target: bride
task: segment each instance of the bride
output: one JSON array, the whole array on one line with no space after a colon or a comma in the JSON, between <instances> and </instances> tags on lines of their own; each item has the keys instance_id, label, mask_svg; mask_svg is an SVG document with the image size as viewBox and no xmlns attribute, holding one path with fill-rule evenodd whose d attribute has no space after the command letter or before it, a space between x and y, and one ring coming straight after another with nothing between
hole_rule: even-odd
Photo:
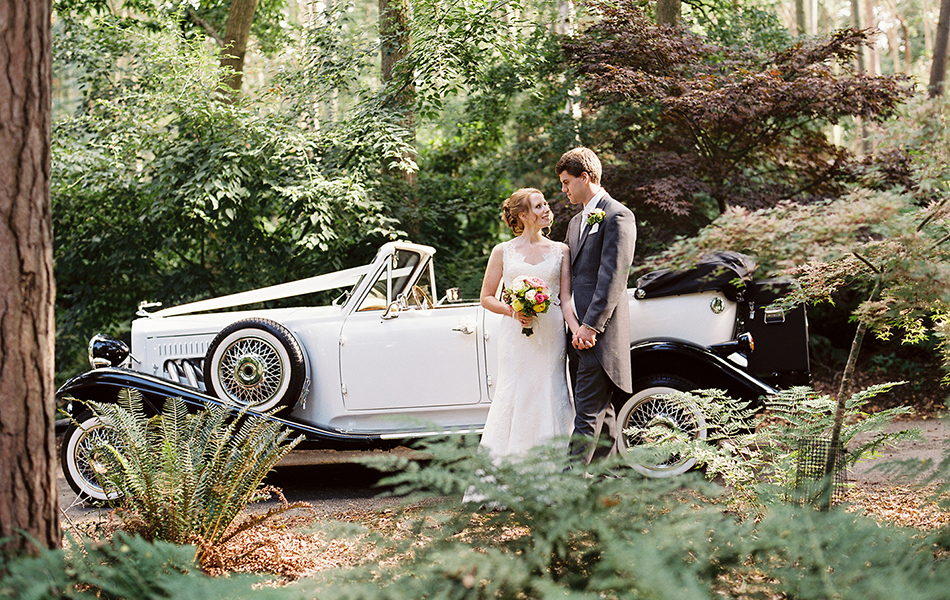
<instances>
[{"instance_id":1,"label":"bride","mask_svg":"<svg viewBox=\"0 0 950 600\"><path fill-rule=\"evenodd\" d=\"M497 379L495 389L480 444L486 447L493 461L524 456L533 447L558 439L564 440L565 452L573 426L574 412L570 401L566 372L566 344L565 321L573 334L579 326L571 304L570 255L568 245L548 239L543 232L553 221L552 211L539 190L527 188L517 190L503 204L503 219L517 237L494 247L489 259L481 291L481 305L489 311L506 316L499 331ZM552 301L547 311L534 317L517 311L496 296L500 281L509 289L518 276L540 277L551 291ZM531 335L525 335L522 328L531 328Z\"/></svg>"}]
</instances>

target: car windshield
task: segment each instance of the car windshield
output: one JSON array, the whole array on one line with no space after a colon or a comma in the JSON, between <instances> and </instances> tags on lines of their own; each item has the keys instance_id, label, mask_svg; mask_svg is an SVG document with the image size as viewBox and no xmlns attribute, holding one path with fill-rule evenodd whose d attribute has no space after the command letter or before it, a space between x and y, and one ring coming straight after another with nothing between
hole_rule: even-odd
<instances>
[{"instance_id":1,"label":"car windshield","mask_svg":"<svg viewBox=\"0 0 950 600\"><path fill-rule=\"evenodd\" d=\"M382 310L390 303L401 294L408 293L414 280L414 274L421 259L420 255L415 252L400 250L393 253L391 263L377 275L376 280L358 308L357 311ZM361 284L363 277L354 287L354 291Z\"/></svg>"}]
</instances>

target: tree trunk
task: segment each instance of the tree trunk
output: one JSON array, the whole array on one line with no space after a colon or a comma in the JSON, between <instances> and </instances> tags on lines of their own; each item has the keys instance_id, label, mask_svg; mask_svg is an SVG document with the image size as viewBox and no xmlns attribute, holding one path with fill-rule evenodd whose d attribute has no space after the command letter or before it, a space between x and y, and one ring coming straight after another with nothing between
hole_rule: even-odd
<instances>
[{"instance_id":1,"label":"tree trunk","mask_svg":"<svg viewBox=\"0 0 950 600\"><path fill-rule=\"evenodd\" d=\"M60 545L56 483L55 420L53 368L54 346L52 227L49 191L51 94L51 0L0 0L4 31L0 46L0 239L0 491L0 538L7 539L0 552L5 557L32 549L23 532L38 541L40 545L51 548Z\"/></svg>"},{"instance_id":2,"label":"tree trunk","mask_svg":"<svg viewBox=\"0 0 950 600\"><path fill-rule=\"evenodd\" d=\"M860 153L867 156L870 152L870 144L868 136L867 125L861 117L855 117L854 121L859 133ZM851 19L851 27L856 30L861 29L860 0L851 0L851 9L850 13ZM865 61L863 48L855 53L855 69L856 73L861 74L865 71Z\"/></svg>"},{"instance_id":3,"label":"tree trunk","mask_svg":"<svg viewBox=\"0 0 950 600\"><path fill-rule=\"evenodd\" d=\"M404 73L402 84L398 80L395 70L399 62L408 55L411 45L409 18L410 8L409 0L379 0L379 27L381 44L380 48L381 58L381 78L385 86L394 85L399 87L391 92L396 105L403 110L402 124L408 131L413 132L415 121L411 106L414 95L411 73ZM402 171L402 177L411 186L415 180L414 172ZM413 224L409 224L410 235L415 233ZM389 166L383 165L384 171L389 172Z\"/></svg>"},{"instance_id":4,"label":"tree trunk","mask_svg":"<svg viewBox=\"0 0 950 600\"><path fill-rule=\"evenodd\" d=\"M909 30L907 26L906 21L902 19L901 22L902 37L905 49L904 56L904 67L903 72L910 75L913 71L913 63L912 48Z\"/></svg>"},{"instance_id":5,"label":"tree trunk","mask_svg":"<svg viewBox=\"0 0 950 600\"><path fill-rule=\"evenodd\" d=\"M861 29L860 0L851 0L850 7L851 28L857 30ZM864 51L859 51L855 53L855 58L856 62L855 67L856 72L863 73L865 69Z\"/></svg>"},{"instance_id":6,"label":"tree trunk","mask_svg":"<svg viewBox=\"0 0 950 600\"><path fill-rule=\"evenodd\" d=\"M931 21L928 19L923 19L922 27L924 36L924 55L931 55L933 47L933 27ZM930 11L930 0L921 0L921 14L927 15Z\"/></svg>"},{"instance_id":7,"label":"tree trunk","mask_svg":"<svg viewBox=\"0 0 950 600\"><path fill-rule=\"evenodd\" d=\"M836 410L829 443L829 447L824 468L824 488L821 495L820 507L824 510L829 511L833 494L833 487L835 471L838 461L838 449L846 406L849 396L852 378L856 368L856 364L867 329L867 323L861 320L858 324L836 398ZM880 295L883 282L883 274L877 271L877 277L868 302L871 303L876 302Z\"/></svg>"},{"instance_id":8,"label":"tree trunk","mask_svg":"<svg viewBox=\"0 0 950 600\"><path fill-rule=\"evenodd\" d=\"M950 0L941 0L940 10L937 29L934 42L933 59L931 69L929 87L929 97L933 98L943 93L948 61L948 39L950 32Z\"/></svg>"},{"instance_id":9,"label":"tree trunk","mask_svg":"<svg viewBox=\"0 0 950 600\"><path fill-rule=\"evenodd\" d=\"M864 48L867 55L867 60L866 69L870 75L880 75L880 65L879 54L876 46L878 34L877 22L875 14L876 5L874 0L864 0L865 18L865 27L871 30L872 32L868 39L869 45Z\"/></svg>"},{"instance_id":10,"label":"tree trunk","mask_svg":"<svg viewBox=\"0 0 950 600\"><path fill-rule=\"evenodd\" d=\"M393 78L395 65L408 54L411 41L409 27L409 8L407 0L379 0L380 38L381 70L382 82L389 83Z\"/></svg>"},{"instance_id":11,"label":"tree trunk","mask_svg":"<svg viewBox=\"0 0 950 600\"><path fill-rule=\"evenodd\" d=\"M805 0L794 0L794 19L791 24L793 25L792 32L793 36L803 35L807 32L806 19L806 13Z\"/></svg>"},{"instance_id":12,"label":"tree trunk","mask_svg":"<svg viewBox=\"0 0 950 600\"><path fill-rule=\"evenodd\" d=\"M681 0L657 0L655 9L656 13L656 21L658 25L679 25L681 22Z\"/></svg>"},{"instance_id":13,"label":"tree trunk","mask_svg":"<svg viewBox=\"0 0 950 600\"><path fill-rule=\"evenodd\" d=\"M234 72L227 83L236 92L240 92L242 88L245 57L252 24L259 0L232 0L228 18L226 32L223 42L223 55L220 63L222 67L230 66Z\"/></svg>"}]
</instances>

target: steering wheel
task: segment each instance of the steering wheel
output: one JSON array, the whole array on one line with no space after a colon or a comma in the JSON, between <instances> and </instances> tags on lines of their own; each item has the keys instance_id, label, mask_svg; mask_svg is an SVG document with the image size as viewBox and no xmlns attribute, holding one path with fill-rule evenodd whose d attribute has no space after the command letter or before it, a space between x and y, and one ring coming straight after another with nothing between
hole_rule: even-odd
<instances>
[{"instance_id":1,"label":"steering wheel","mask_svg":"<svg viewBox=\"0 0 950 600\"><path fill-rule=\"evenodd\" d=\"M417 285L413 285L411 289L413 300L421 309L429 309L433 307L432 301L424 289Z\"/></svg>"}]
</instances>

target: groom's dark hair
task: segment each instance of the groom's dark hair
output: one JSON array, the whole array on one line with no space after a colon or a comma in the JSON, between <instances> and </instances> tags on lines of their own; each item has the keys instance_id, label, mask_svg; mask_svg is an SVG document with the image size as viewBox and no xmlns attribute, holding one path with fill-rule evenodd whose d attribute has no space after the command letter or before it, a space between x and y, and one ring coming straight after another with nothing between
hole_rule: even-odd
<instances>
[{"instance_id":1,"label":"groom's dark hair","mask_svg":"<svg viewBox=\"0 0 950 600\"><path fill-rule=\"evenodd\" d=\"M590 179L591 183L600 185L602 171L602 166L600 161L596 154L588 148L584 147L577 147L564 153L558 161L555 169L558 176L566 170L572 177L580 177L583 173L587 173Z\"/></svg>"}]
</instances>

